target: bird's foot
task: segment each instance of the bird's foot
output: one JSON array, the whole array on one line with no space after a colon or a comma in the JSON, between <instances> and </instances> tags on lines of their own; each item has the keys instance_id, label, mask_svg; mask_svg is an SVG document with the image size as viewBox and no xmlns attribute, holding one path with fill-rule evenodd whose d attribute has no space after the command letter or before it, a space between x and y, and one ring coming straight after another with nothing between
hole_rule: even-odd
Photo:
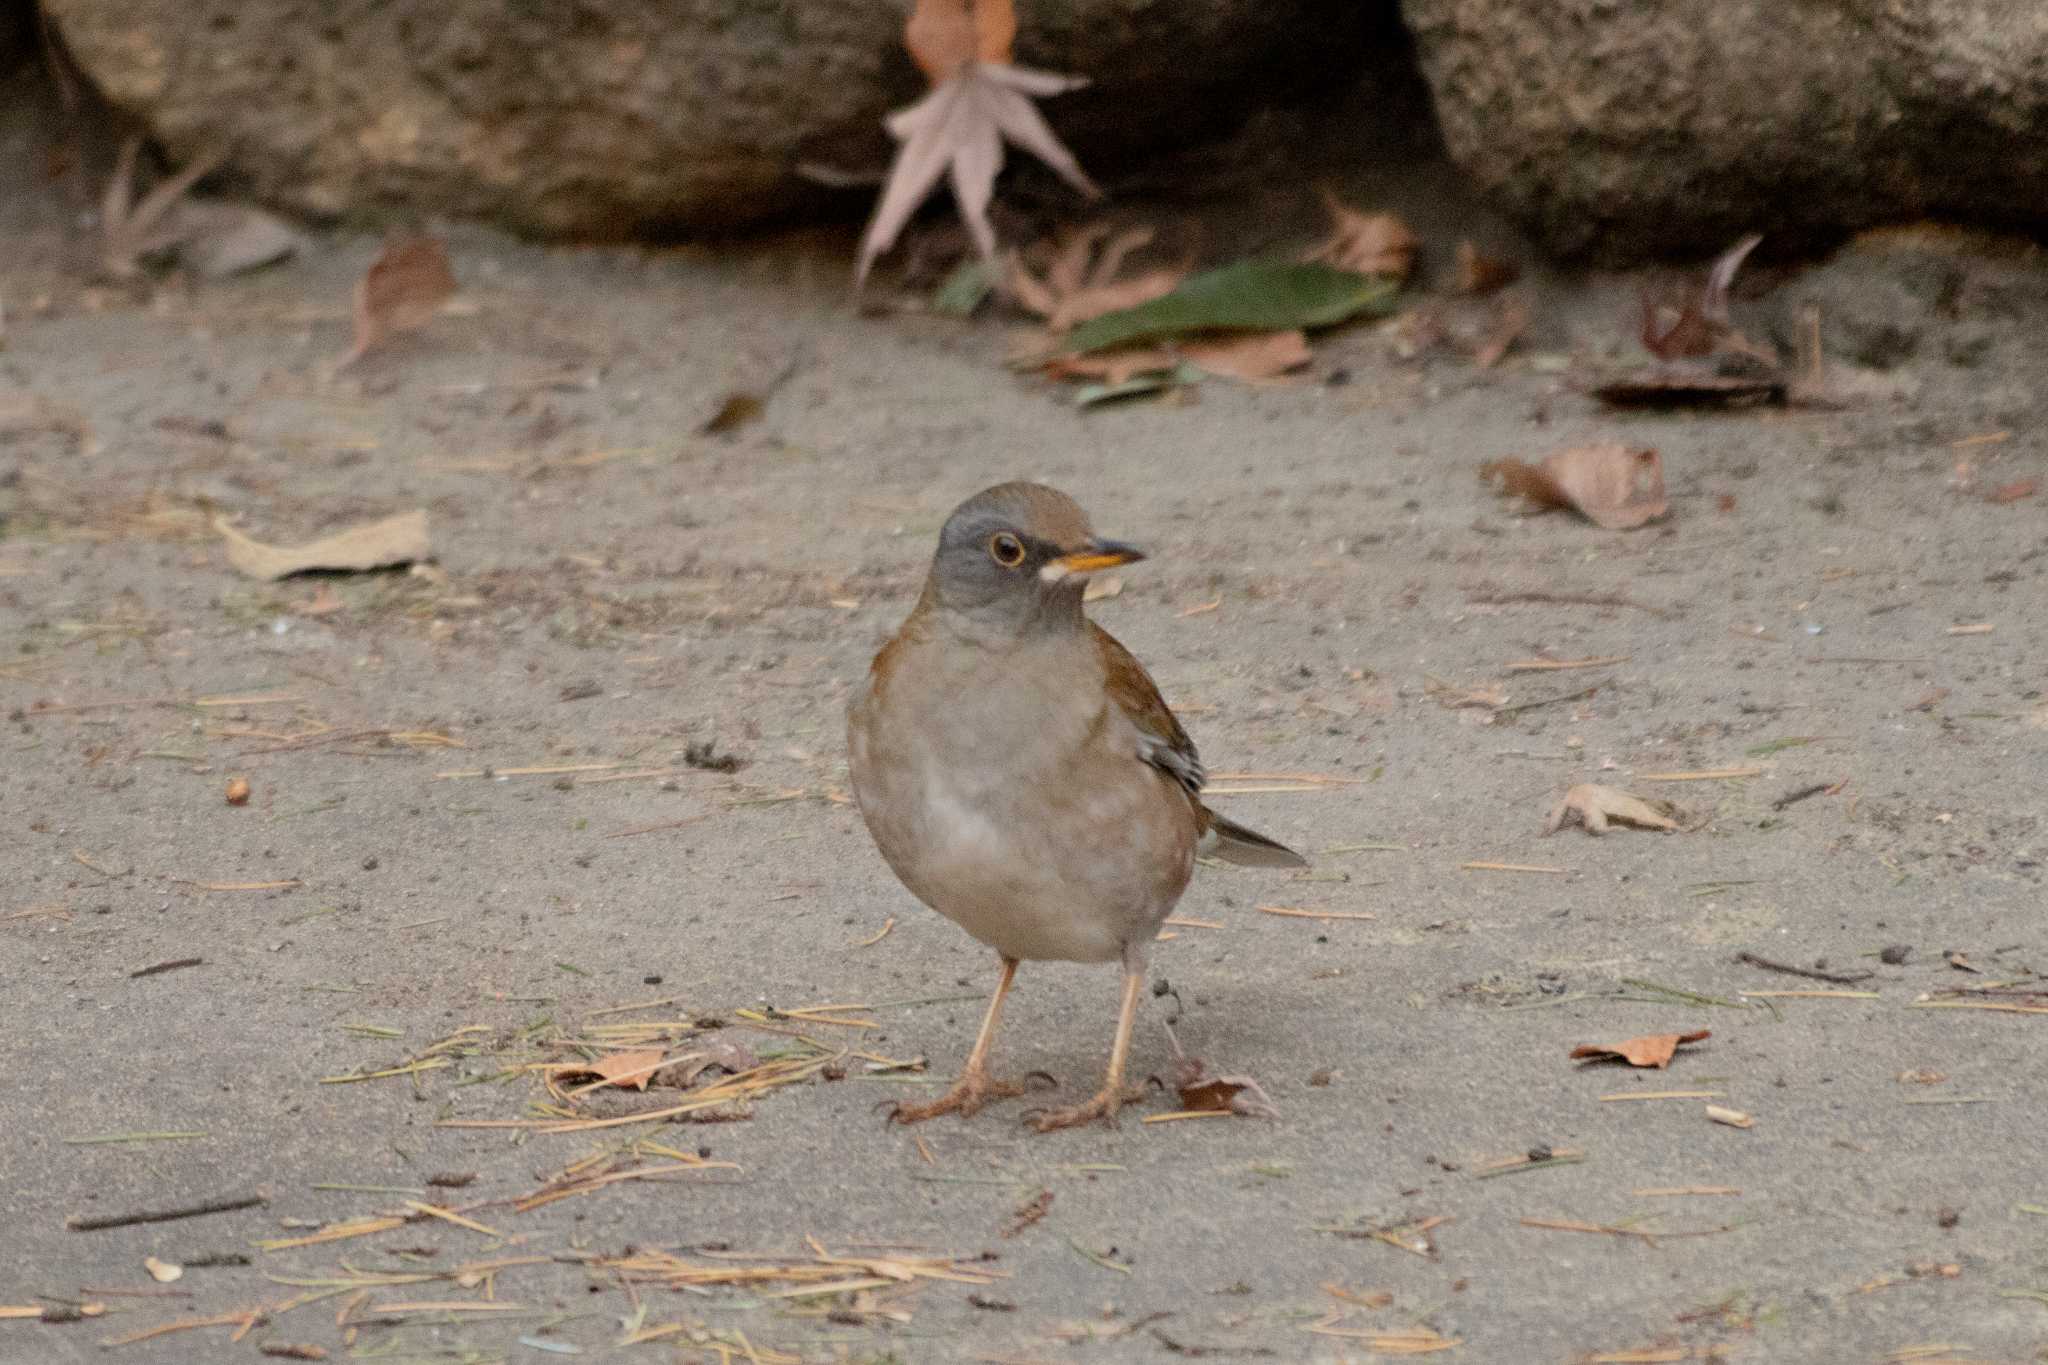
<instances>
[{"instance_id":1,"label":"bird's foot","mask_svg":"<svg viewBox=\"0 0 2048 1365\"><path fill-rule=\"evenodd\" d=\"M1126 1090L1119 1087L1107 1087L1079 1105L1037 1112L1028 1116L1026 1120L1035 1131L1044 1133L1082 1125L1099 1119L1112 1128L1118 1127L1117 1114L1123 1104L1141 1099L1143 1088Z\"/></svg>"},{"instance_id":2,"label":"bird's foot","mask_svg":"<svg viewBox=\"0 0 2048 1365\"><path fill-rule=\"evenodd\" d=\"M945 1093L930 1102L914 1105L898 1104L890 1112L888 1121L898 1124L914 1124L951 1112L956 1112L964 1119L972 1116L991 1100L1019 1096L1025 1093L1024 1085L994 1079L980 1071L970 1071L961 1075Z\"/></svg>"}]
</instances>

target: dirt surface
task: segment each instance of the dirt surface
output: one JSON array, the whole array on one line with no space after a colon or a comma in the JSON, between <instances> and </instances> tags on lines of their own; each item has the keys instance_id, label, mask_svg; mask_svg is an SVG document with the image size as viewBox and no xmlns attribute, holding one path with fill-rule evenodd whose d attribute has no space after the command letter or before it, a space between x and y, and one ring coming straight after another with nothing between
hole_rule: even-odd
<instances>
[{"instance_id":1,"label":"dirt surface","mask_svg":"<svg viewBox=\"0 0 2048 1365\"><path fill-rule=\"evenodd\" d=\"M16 226L0 372L1 1018L11 1099L0 1131L0 1305L104 1304L81 1323L0 1322L0 1362L258 1360L258 1346L319 1345L334 1359L795 1361L1346 1360L1447 1339L1453 1361L2039 1359L2048 1333L2048 1177L2040 1163L2048 941L2042 929L2045 499L2011 492L2044 470L2040 267L1946 243L1864 248L1741 306L1766 331L1810 294L1883 379L1846 410L1614 416L1570 389L1568 369L1622 354L1633 280L1534 280L1531 336L1493 371L1444 352L1403 361L1385 328L1324 336L1307 382L1077 412L1068 392L1004 370L1002 324L848 311L845 236L734 252L574 253L455 233L460 304L421 335L338 375L350 289L376 244L347 236L250 280L133 294L81 289L55 214ZM1150 666L1218 780L1222 809L1316 856L1303 877L1205 868L1156 953L1133 1068L1168 1075L1167 1019L1192 1054L1263 1082L1281 1116L1141 1123L1178 1105L1158 1091L1121 1125L1034 1137L1015 1120L1037 1098L903 1131L878 1110L943 1084L965 1056L995 960L892 881L846 800L841 725L848 689L911 600L945 511L984 484L1019 476L1053 481L1154 555L1093 611ZM1637 533L1517 512L1476 481L1480 462L1596 439L1655 445L1671 479L1671 516ZM1113 971L1027 964L997 1050L1000 1071L1051 1073L1062 1101L1093 1088L1114 1022ZM210 517L286 544L416 505L431 512L431 568L261 585L231 571ZM634 1040L752 1077L680 1119L556 1133L506 1125L677 1108L721 1080L550 1099L535 1068ZM1541 831L1556 796L1590 780L1677 802L1683 833ZM1666 1072L1570 1062L1573 1046L1702 1029ZM778 1264L784 1277L674 1289L645 1281L658 1248L704 1275ZM88 1232L66 1222L261 1196L258 1207ZM761 419L729 435L699 434L728 394L776 381ZM413 1220L347 1240L265 1251L255 1244L387 1213ZM582 1175L650 1171L523 1210L511 1203L580 1162ZM261 1325L191 1328L106 1352L98 1344L179 1320L260 1309ZM1843 985L1738 962L1741 954L1857 978ZM1600 666L1511 673L1534 657ZM188 1267L159 1286L145 1256Z\"/></svg>"}]
</instances>

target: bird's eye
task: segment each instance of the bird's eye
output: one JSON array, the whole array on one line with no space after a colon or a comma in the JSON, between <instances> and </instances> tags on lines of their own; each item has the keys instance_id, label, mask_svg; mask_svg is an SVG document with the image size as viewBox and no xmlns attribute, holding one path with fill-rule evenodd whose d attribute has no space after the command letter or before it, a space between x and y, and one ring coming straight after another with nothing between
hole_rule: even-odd
<instances>
[{"instance_id":1,"label":"bird's eye","mask_svg":"<svg viewBox=\"0 0 2048 1365\"><path fill-rule=\"evenodd\" d=\"M988 547L991 557L1000 565L1006 568L1014 568L1024 560L1026 551L1024 546L1017 536L1006 532L1001 532L991 537Z\"/></svg>"}]
</instances>

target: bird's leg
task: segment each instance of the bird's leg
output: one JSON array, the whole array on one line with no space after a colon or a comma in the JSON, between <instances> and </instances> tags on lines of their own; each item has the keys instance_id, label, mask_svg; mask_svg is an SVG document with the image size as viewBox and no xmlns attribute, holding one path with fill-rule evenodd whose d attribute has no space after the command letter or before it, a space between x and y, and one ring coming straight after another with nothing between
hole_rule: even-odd
<instances>
[{"instance_id":1,"label":"bird's leg","mask_svg":"<svg viewBox=\"0 0 2048 1365\"><path fill-rule=\"evenodd\" d=\"M1126 954L1120 1014L1107 1072L1102 1089L1090 1099L1076 1106L1046 1111L1030 1119L1032 1127L1041 1133L1078 1125L1099 1119L1114 1127L1118 1110L1127 1099L1135 1098L1137 1091L1127 1095L1123 1088L1123 1075L1144 975L1144 961Z\"/></svg>"},{"instance_id":2,"label":"bird's leg","mask_svg":"<svg viewBox=\"0 0 2048 1365\"><path fill-rule=\"evenodd\" d=\"M898 1105L890 1113L891 1122L903 1124L915 1123L949 1112L957 1112L964 1118L972 1116L990 1099L1012 1097L1024 1093L1022 1086L993 1079L987 1075L986 1066L1005 1000L1019 965L1017 960L1005 957L1002 961L1002 973L963 1071L952 1086L937 1099L919 1105Z\"/></svg>"}]
</instances>

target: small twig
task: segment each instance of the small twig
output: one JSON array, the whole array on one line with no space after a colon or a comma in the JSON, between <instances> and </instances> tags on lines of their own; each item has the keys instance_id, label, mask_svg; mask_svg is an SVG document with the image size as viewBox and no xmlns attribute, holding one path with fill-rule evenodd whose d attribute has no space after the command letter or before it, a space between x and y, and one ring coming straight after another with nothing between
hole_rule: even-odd
<instances>
[{"instance_id":1,"label":"small twig","mask_svg":"<svg viewBox=\"0 0 2048 1365\"><path fill-rule=\"evenodd\" d=\"M1580 1163L1587 1159L1583 1150L1559 1148L1540 1158L1522 1154L1493 1163L1476 1171L1474 1178L1484 1180L1512 1174L1521 1173Z\"/></svg>"},{"instance_id":2,"label":"small twig","mask_svg":"<svg viewBox=\"0 0 2048 1365\"><path fill-rule=\"evenodd\" d=\"M1772 803L1772 810L1782 811L1794 804L1827 792L1832 784L1823 782L1789 791Z\"/></svg>"},{"instance_id":3,"label":"small twig","mask_svg":"<svg viewBox=\"0 0 2048 1365\"><path fill-rule=\"evenodd\" d=\"M1499 605L1518 603L1536 603L1615 607L1641 610L1663 619L1670 619L1676 614L1664 608L1638 602L1615 594L1588 594L1530 591L1526 592L1484 592L1468 599L1476 604Z\"/></svg>"},{"instance_id":4,"label":"small twig","mask_svg":"<svg viewBox=\"0 0 2048 1365\"><path fill-rule=\"evenodd\" d=\"M73 1217L67 1218L65 1226L72 1231L91 1231L177 1220L267 1205L267 1199L259 1194L234 1198L212 1200L185 1207L89 1218Z\"/></svg>"},{"instance_id":5,"label":"small twig","mask_svg":"<svg viewBox=\"0 0 2048 1365\"><path fill-rule=\"evenodd\" d=\"M180 969L204 965L204 958L192 957L161 962L129 973L129 979L138 979Z\"/></svg>"},{"instance_id":6,"label":"small twig","mask_svg":"<svg viewBox=\"0 0 2048 1365\"><path fill-rule=\"evenodd\" d=\"M1745 950L1737 953L1735 960L1770 971L1803 978L1845 985L1858 983L1869 979L1875 974L1870 971L1842 973L1798 966L1769 959Z\"/></svg>"},{"instance_id":7,"label":"small twig","mask_svg":"<svg viewBox=\"0 0 2048 1365\"><path fill-rule=\"evenodd\" d=\"M1495 708L1495 715L1509 715L1533 709L1585 699L1596 695L1601 688L1597 684L1576 692Z\"/></svg>"}]
</instances>

